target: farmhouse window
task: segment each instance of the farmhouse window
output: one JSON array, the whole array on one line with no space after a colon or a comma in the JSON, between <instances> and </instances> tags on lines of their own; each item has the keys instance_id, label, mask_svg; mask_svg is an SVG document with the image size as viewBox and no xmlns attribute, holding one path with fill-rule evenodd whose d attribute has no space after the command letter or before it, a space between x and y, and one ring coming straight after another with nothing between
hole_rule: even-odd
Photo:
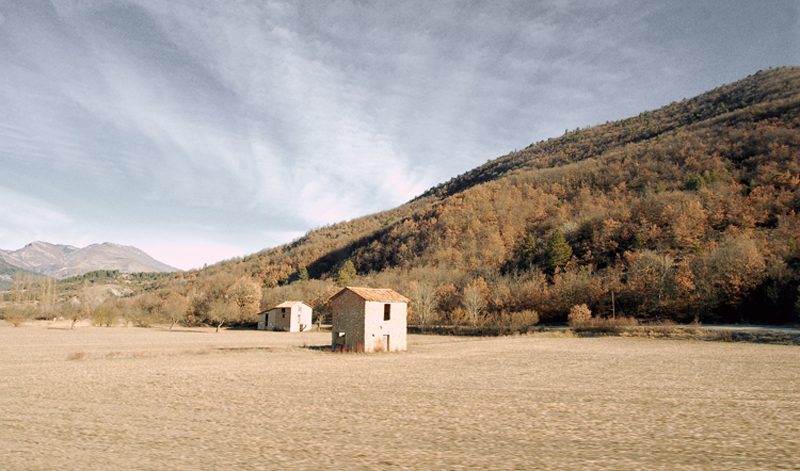
<instances>
[{"instance_id":1,"label":"farmhouse window","mask_svg":"<svg viewBox=\"0 0 800 471\"><path fill-rule=\"evenodd\" d=\"M389 321L391 318L391 304L385 304L384 307L384 321Z\"/></svg>"}]
</instances>

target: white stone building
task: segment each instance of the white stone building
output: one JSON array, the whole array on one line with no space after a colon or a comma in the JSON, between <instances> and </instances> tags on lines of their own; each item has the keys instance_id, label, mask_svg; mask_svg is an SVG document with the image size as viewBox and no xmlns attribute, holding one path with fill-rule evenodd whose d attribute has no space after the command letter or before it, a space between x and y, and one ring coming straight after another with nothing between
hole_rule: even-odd
<instances>
[{"instance_id":1,"label":"white stone building","mask_svg":"<svg viewBox=\"0 0 800 471\"><path fill-rule=\"evenodd\" d=\"M312 326L312 308L300 301L286 301L268 310L259 313L258 318L258 330L283 331L298 332L310 330Z\"/></svg>"},{"instance_id":2,"label":"white stone building","mask_svg":"<svg viewBox=\"0 0 800 471\"><path fill-rule=\"evenodd\" d=\"M390 289L379 289L346 287L331 298L329 302L332 315L332 347L367 352L390 351L407 351L407 298Z\"/></svg>"}]
</instances>

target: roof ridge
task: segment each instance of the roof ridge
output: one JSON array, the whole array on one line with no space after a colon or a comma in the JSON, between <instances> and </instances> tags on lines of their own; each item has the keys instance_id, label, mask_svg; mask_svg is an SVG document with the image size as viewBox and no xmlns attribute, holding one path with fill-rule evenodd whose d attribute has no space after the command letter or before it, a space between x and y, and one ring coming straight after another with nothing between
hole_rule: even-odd
<instances>
[{"instance_id":1,"label":"roof ridge","mask_svg":"<svg viewBox=\"0 0 800 471\"><path fill-rule=\"evenodd\" d=\"M334 299L346 291L350 291L367 301L378 302L410 302L407 298L390 288L378 288L356 287L347 286L334 295L331 299Z\"/></svg>"}]
</instances>

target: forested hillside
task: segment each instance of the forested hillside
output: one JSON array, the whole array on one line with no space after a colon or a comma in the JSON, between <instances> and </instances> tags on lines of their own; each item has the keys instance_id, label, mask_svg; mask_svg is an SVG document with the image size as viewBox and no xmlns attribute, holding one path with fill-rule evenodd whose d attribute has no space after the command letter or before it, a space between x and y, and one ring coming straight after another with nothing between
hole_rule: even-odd
<instances>
[{"instance_id":1,"label":"forested hillside","mask_svg":"<svg viewBox=\"0 0 800 471\"><path fill-rule=\"evenodd\" d=\"M158 303L181 302L190 321L203 321L220 317L225 302L239 307L228 310L227 319L254 320L253 308L245 309L241 294L244 282L251 292L260 287L261 308L288 298L303 299L322 311L326 298L343 284L390 287L413 299L415 320L430 323L499 322L535 312L544 321L563 321L572 305L586 304L595 315L608 316L613 311L640 319L715 322L745 321L769 323L798 322L798 286L800 282L800 99L800 67L762 71L739 82L627 119L571 132L499 158L436 187L412 201L393 210L313 230L293 243L162 280L154 290L138 297Z\"/></svg>"}]
</instances>

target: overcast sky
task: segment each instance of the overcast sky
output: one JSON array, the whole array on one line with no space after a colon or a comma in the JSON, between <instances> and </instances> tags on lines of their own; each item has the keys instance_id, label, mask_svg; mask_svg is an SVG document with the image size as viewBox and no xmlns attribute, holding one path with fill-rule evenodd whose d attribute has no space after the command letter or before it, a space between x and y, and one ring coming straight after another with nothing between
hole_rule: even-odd
<instances>
[{"instance_id":1,"label":"overcast sky","mask_svg":"<svg viewBox=\"0 0 800 471\"><path fill-rule=\"evenodd\" d=\"M0 248L12 251L36 240L81 247L106 241L138 247L159 260L185 270L286 243L313 228L395 207L429 188L492 159L572 129L626 117L690 97L770 67L800 64L799 0L665 0L379 1L351 0L291 1L249 0L0 0Z\"/></svg>"}]
</instances>

